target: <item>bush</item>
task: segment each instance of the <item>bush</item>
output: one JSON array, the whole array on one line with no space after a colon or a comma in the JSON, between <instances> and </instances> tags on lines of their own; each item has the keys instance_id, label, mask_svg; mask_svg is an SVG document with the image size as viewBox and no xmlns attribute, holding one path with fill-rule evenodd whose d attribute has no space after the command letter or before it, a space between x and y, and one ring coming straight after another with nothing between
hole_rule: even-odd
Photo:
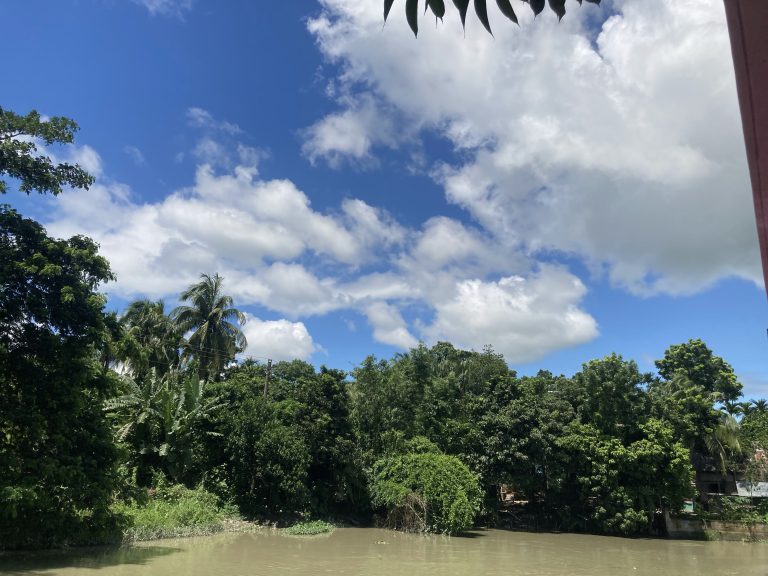
<instances>
[{"instance_id":1,"label":"bush","mask_svg":"<svg viewBox=\"0 0 768 576\"><path fill-rule=\"evenodd\" d=\"M150 495L146 503L133 502L114 504L115 512L122 515L128 519L129 525L123 536L123 541L135 541L218 533L224 529L224 521L237 515L231 507L221 505L217 497L201 488L190 490L181 485L170 485L161 483Z\"/></svg>"},{"instance_id":2,"label":"bush","mask_svg":"<svg viewBox=\"0 0 768 576\"><path fill-rule=\"evenodd\" d=\"M282 530L285 534L297 536L315 535L332 532L335 528L333 524L320 520L314 520L310 521L300 522Z\"/></svg>"},{"instance_id":3,"label":"bush","mask_svg":"<svg viewBox=\"0 0 768 576\"><path fill-rule=\"evenodd\" d=\"M429 453L410 453L378 460L373 467L371 485L371 495L374 506L386 509L388 522L392 527L413 531L424 531L449 534L456 534L471 528L481 505L482 495L476 476L457 458L443 454Z\"/></svg>"},{"instance_id":4,"label":"bush","mask_svg":"<svg viewBox=\"0 0 768 576\"><path fill-rule=\"evenodd\" d=\"M751 498L745 497L720 496L712 499L709 503L709 510L701 514L705 519L712 520L739 523L748 526L759 524L768 524L768 501L761 500L754 504Z\"/></svg>"}]
</instances>

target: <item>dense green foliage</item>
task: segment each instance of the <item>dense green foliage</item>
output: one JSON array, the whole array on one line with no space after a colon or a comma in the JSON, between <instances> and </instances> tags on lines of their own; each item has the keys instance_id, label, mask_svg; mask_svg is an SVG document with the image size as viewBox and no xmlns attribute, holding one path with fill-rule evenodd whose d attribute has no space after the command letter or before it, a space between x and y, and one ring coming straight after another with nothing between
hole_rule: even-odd
<instances>
[{"instance_id":1,"label":"dense green foliage","mask_svg":"<svg viewBox=\"0 0 768 576\"><path fill-rule=\"evenodd\" d=\"M81 236L62 241L50 238L39 224L23 218L11 208L1 207L0 218L0 543L17 546L45 545L69 539L82 540L97 538L113 525L108 509L111 499L116 453L107 422L100 411L103 400L112 393L115 377L99 362L100 348L106 335L108 319L103 311L104 297L95 292L99 284L112 278L107 261L98 255L95 243Z\"/></svg>"},{"instance_id":2,"label":"dense green foliage","mask_svg":"<svg viewBox=\"0 0 768 576\"><path fill-rule=\"evenodd\" d=\"M210 534L224 530L226 521L237 517L237 511L231 507L222 506L216 496L200 488L191 490L181 485L169 484L161 479L149 495L138 501L117 502L113 508L114 512L125 519L128 526L123 535L123 541L137 541L196 535Z\"/></svg>"},{"instance_id":3,"label":"dense green foliage","mask_svg":"<svg viewBox=\"0 0 768 576\"><path fill-rule=\"evenodd\" d=\"M756 447L766 440L761 402L745 411L743 432L732 415L740 387L728 365L697 340L671 347L658 363L661 377L640 372L635 363L614 355L588 362L571 378L544 372L520 379L490 347L482 352L459 351L447 343L419 347L386 361L368 358L350 374L297 361L277 363L269 368L253 361L231 362L240 341L232 325L219 334L229 334L218 360L180 335L192 325L179 323L179 312L166 316L162 302L134 302L117 324L101 312L102 300L92 295L92 340L81 349L94 377L105 383L97 396L81 381L77 389L102 403L114 426L114 441L122 455L122 481L115 506L132 525L128 532L133 538L212 528L219 501L233 502L249 518L368 517L376 514L390 526L455 534L471 528L481 515L487 522L620 534L652 533L660 510L679 510L692 491L694 452L728 469L755 467L737 448L741 436ZM91 427L100 422L104 454L113 459L88 481L98 481L103 515L109 502L115 446L106 437L103 417L89 420ZM216 309L234 311L206 316L208 324L240 315L221 291L222 278L208 276L198 287L215 278ZM169 500L158 486L158 478L195 488ZM497 497L502 484L522 503L511 515ZM62 503L46 503L60 511Z\"/></svg>"},{"instance_id":4,"label":"dense green foliage","mask_svg":"<svg viewBox=\"0 0 768 576\"><path fill-rule=\"evenodd\" d=\"M390 525L401 528L449 534L456 534L471 528L481 505L482 495L477 478L458 458L442 454L427 452L391 456L377 461L373 466L370 487L373 505L386 509Z\"/></svg>"},{"instance_id":5,"label":"dense green foliage","mask_svg":"<svg viewBox=\"0 0 768 576\"><path fill-rule=\"evenodd\" d=\"M198 430L196 426L222 407L217 398L205 395L206 385L195 373L184 375L172 371L161 377L154 372L142 385L129 377L122 377L120 388L124 393L107 401L104 406L118 424L116 439L127 445L129 456L127 464L135 468L138 483L143 485L155 469L161 470L175 482L186 478L193 461L193 448Z\"/></svg>"}]
</instances>

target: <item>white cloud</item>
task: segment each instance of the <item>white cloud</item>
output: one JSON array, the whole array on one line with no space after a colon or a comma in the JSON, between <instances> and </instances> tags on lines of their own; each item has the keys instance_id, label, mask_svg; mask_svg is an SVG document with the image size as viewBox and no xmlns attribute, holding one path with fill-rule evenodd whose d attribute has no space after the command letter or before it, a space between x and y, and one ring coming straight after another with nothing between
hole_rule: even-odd
<instances>
[{"instance_id":1,"label":"white cloud","mask_svg":"<svg viewBox=\"0 0 768 576\"><path fill-rule=\"evenodd\" d=\"M395 129L392 122L382 109L378 108L372 98L363 98L362 101L353 101L348 104L348 108L340 112L328 115L304 131L305 141L302 148L303 152L313 164L322 159L327 161L329 165L336 168L340 167L344 160L353 160L359 165L372 164L371 148L375 145L386 145L393 148L396 142Z\"/></svg>"},{"instance_id":2,"label":"white cloud","mask_svg":"<svg viewBox=\"0 0 768 576\"><path fill-rule=\"evenodd\" d=\"M756 236L724 11L720 0L616 0L611 6L617 10L596 33L590 26L602 9L594 6L574 7L560 24L548 11L533 22L529 8L518 2L521 27L505 24L497 10L490 11L496 37L488 36L472 17L464 38L455 11L450 10L443 26L423 26L418 40L413 39L401 11L395 11L382 32L379 3L362 3L351 0L322 0L325 12L307 25L325 56L341 68L336 83L345 96L338 111L314 126L356 116L360 100L375 109L392 110L410 125L437 131L458 150L463 161L436 167L435 178L444 187L447 200L468 210L495 244L535 257L553 250L580 257L596 271L605 269L613 283L640 294L696 292L729 275L761 283ZM378 128L359 121L349 130L358 146L348 146L347 156L375 158ZM344 146L326 146L335 162L341 162Z\"/></svg>"},{"instance_id":3,"label":"white cloud","mask_svg":"<svg viewBox=\"0 0 768 576\"><path fill-rule=\"evenodd\" d=\"M424 334L431 340L447 340L458 346L479 349L485 344L490 344L510 362L529 362L540 358L550 351L589 342L598 335L596 321L578 306L586 291L584 285L574 276L562 269L550 266L542 266L539 272L527 279L519 276L504 277L497 282L485 282L478 280L467 280L457 283L454 297L449 300L436 304L436 320L424 329Z\"/></svg>"},{"instance_id":4,"label":"white cloud","mask_svg":"<svg viewBox=\"0 0 768 576\"><path fill-rule=\"evenodd\" d=\"M192 185L155 202L137 202L128 187L105 178L99 155L89 149L72 151L72 156L85 159L100 178L90 190L76 190L50 200L53 206L46 226L56 236L87 234L99 242L119 280L106 290L124 298L171 297L198 280L200 272L220 273L238 306L258 305L285 316L283 320L268 323L255 319L249 324L250 355L305 358L318 348L300 320L310 316L349 311L366 315L375 340L404 350L418 343L415 334L429 342L461 333L460 344L478 349L488 342L518 359L520 352L508 344L529 336L535 342L525 349L527 354L540 354L589 337L590 331L577 329L594 321L578 307L584 290L578 280L564 272L529 276L530 260L513 246L502 244L481 230L446 217L431 218L418 229L406 228L385 211L355 198L344 199L338 209L323 213L313 209L308 196L290 181L259 179L255 166L246 163L218 171L207 164L198 165ZM460 309L470 303L466 291L474 285L484 316L518 323L515 329L489 324L479 316L460 318ZM435 323L426 326L404 316L411 310L435 314ZM530 304L517 315L510 312L511 302L524 296ZM516 292L508 286L513 273L523 287ZM565 293L563 297L538 293L553 290ZM229 155L247 160L250 155ZM466 322L466 331L457 322Z\"/></svg>"},{"instance_id":5,"label":"white cloud","mask_svg":"<svg viewBox=\"0 0 768 576\"><path fill-rule=\"evenodd\" d=\"M410 333L404 320L400 312L395 306L387 304L383 302L377 302L365 308L365 313L369 322L374 330L373 336L376 341L394 346L403 349L408 349L416 346L418 343L417 339Z\"/></svg>"},{"instance_id":6,"label":"white cloud","mask_svg":"<svg viewBox=\"0 0 768 576\"><path fill-rule=\"evenodd\" d=\"M213 131L220 131L230 135L237 135L243 132L241 128L236 124L225 121L218 120L208 111L199 107L191 107L187 109L187 119L191 127L201 128Z\"/></svg>"},{"instance_id":7,"label":"white cloud","mask_svg":"<svg viewBox=\"0 0 768 576\"><path fill-rule=\"evenodd\" d=\"M342 211L346 218L347 225L356 237L368 247L389 247L402 245L408 237L408 231L391 217L386 211L372 206L359 199L345 199L342 203Z\"/></svg>"},{"instance_id":8,"label":"white cloud","mask_svg":"<svg viewBox=\"0 0 768 576\"><path fill-rule=\"evenodd\" d=\"M123 149L124 153L133 161L136 166L143 166L147 164L146 158L143 153L138 147L130 145L126 145Z\"/></svg>"},{"instance_id":9,"label":"white cloud","mask_svg":"<svg viewBox=\"0 0 768 576\"><path fill-rule=\"evenodd\" d=\"M251 315L247 315L247 323L242 327L248 343L244 356L251 356L259 358L269 358L276 361L297 359L308 360L318 348L303 322L293 322L283 319L272 321L265 321Z\"/></svg>"},{"instance_id":10,"label":"white cloud","mask_svg":"<svg viewBox=\"0 0 768 576\"><path fill-rule=\"evenodd\" d=\"M152 16L156 15L171 16L182 18L183 14L191 9L193 4L193 0L133 0L134 3L144 6Z\"/></svg>"},{"instance_id":11,"label":"white cloud","mask_svg":"<svg viewBox=\"0 0 768 576\"><path fill-rule=\"evenodd\" d=\"M230 152L223 144L212 138L207 137L201 139L196 145L192 152L195 158L204 163L213 166L231 167Z\"/></svg>"},{"instance_id":12,"label":"white cloud","mask_svg":"<svg viewBox=\"0 0 768 576\"><path fill-rule=\"evenodd\" d=\"M46 149L41 140L33 139L40 151L51 158L52 162L57 163L63 162L71 164L76 164L80 166L87 172L96 178L103 176L103 163L101 157L98 152L88 145L78 146L65 146L63 149L54 151Z\"/></svg>"}]
</instances>

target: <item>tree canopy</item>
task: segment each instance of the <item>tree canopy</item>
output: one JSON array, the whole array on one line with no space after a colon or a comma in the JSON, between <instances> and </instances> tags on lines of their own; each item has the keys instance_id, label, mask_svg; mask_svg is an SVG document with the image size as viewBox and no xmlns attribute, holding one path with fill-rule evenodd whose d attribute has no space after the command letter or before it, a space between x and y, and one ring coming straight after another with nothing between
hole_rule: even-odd
<instances>
[{"instance_id":1,"label":"tree canopy","mask_svg":"<svg viewBox=\"0 0 768 576\"><path fill-rule=\"evenodd\" d=\"M43 153L39 153L37 142L41 141L47 146L54 144L69 144L74 142L74 135L79 126L72 120L64 117L43 118L35 109L23 117L0 107L0 176L6 175L20 181L19 190L28 194L33 191L58 195L66 185L75 188L87 188L94 183L94 178L78 165L64 162L56 163ZM0 193L6 193L7 183L0 178Z\"/></svg>"},{"instance_id":2,"label":"tree canopy","mask_svg":"<svg viewBox=\"0 0 768 576\"><path fill-rule=\"evenodd\" d=\"M109 507L115 482L114 471L117 456L108 425L101 410L103 400L112 394L114 379L98 361L99 351L106 338L107 318L103 310L105 298L96 292L99 285L113 278L106 260L97 253L97 245L87 238L77 236L65 241L49 238L42 226L7 207L0 207L0 519L0 540L23 546L48 545L64 538L87 540L110 523Z\"/></svg>"},{"instance_id":3,"label":"tree canopy","mask_svg":"<svg viewBox=\"0 0 768 576\"><path fill-rule=\"evenodd\" d=\"M234 359L236 354L245 350L247 344L247 340L240 326L246 323L246 316L234 307L232 297L222 293L223 278L217 274L212 275L202 274L200 282L191 286L181 294L180 299L190 305L182 305L171 311L171 317L180 333L192 332L188 337L185 354L197 360L200 377L217 379L228 362Z\"/></svg>"}]
</instances>

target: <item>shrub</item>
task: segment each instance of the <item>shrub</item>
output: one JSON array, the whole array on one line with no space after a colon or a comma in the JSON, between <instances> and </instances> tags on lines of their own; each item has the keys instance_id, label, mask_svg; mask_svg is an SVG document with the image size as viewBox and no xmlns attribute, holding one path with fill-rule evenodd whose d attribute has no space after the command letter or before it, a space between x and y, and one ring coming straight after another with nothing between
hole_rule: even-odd
<instances>
[{"instance_id":1,"label":"shrub","mask_svg":"<svg viewBox=\"0 0 768 576\"><path fill-rule=\"evenodd\" d=\"M310 521L300 522L282 530L285 534L297 536L315 535L332 532L335 528L333 524L320 520L314 520Z\"/></svg>"},{"instance_id":2,"label":"shrub","mask_svg":"<svg viewBox=\"0 0 768 576\"><path fill-rule=\"evenodd\" d=\"M413 531L425 531L449 534L456 534L471 528L481 505L482 495L476 476L457 458L443 454L429 453L410 453L378 460L373 467L371 485L371 495L374 506L386 509L388 522L392 527Z\"/></svg>"},{"instance_id":3,"label":"shrub","mask_svg":"<svg viewBox=\"0 0 768 576\"><path fill-rule=\"evenodd\" d=\"M232 508L221 505L217 497L201 488L190 490L181 485L160 484L151 494L146 503L119 503L114 506L116 512L126 517L130 523L124 534L124 541L134 541L196 535L210 534L224 530L223 522L236 515Z\"/></svg>"}]
</instances>

